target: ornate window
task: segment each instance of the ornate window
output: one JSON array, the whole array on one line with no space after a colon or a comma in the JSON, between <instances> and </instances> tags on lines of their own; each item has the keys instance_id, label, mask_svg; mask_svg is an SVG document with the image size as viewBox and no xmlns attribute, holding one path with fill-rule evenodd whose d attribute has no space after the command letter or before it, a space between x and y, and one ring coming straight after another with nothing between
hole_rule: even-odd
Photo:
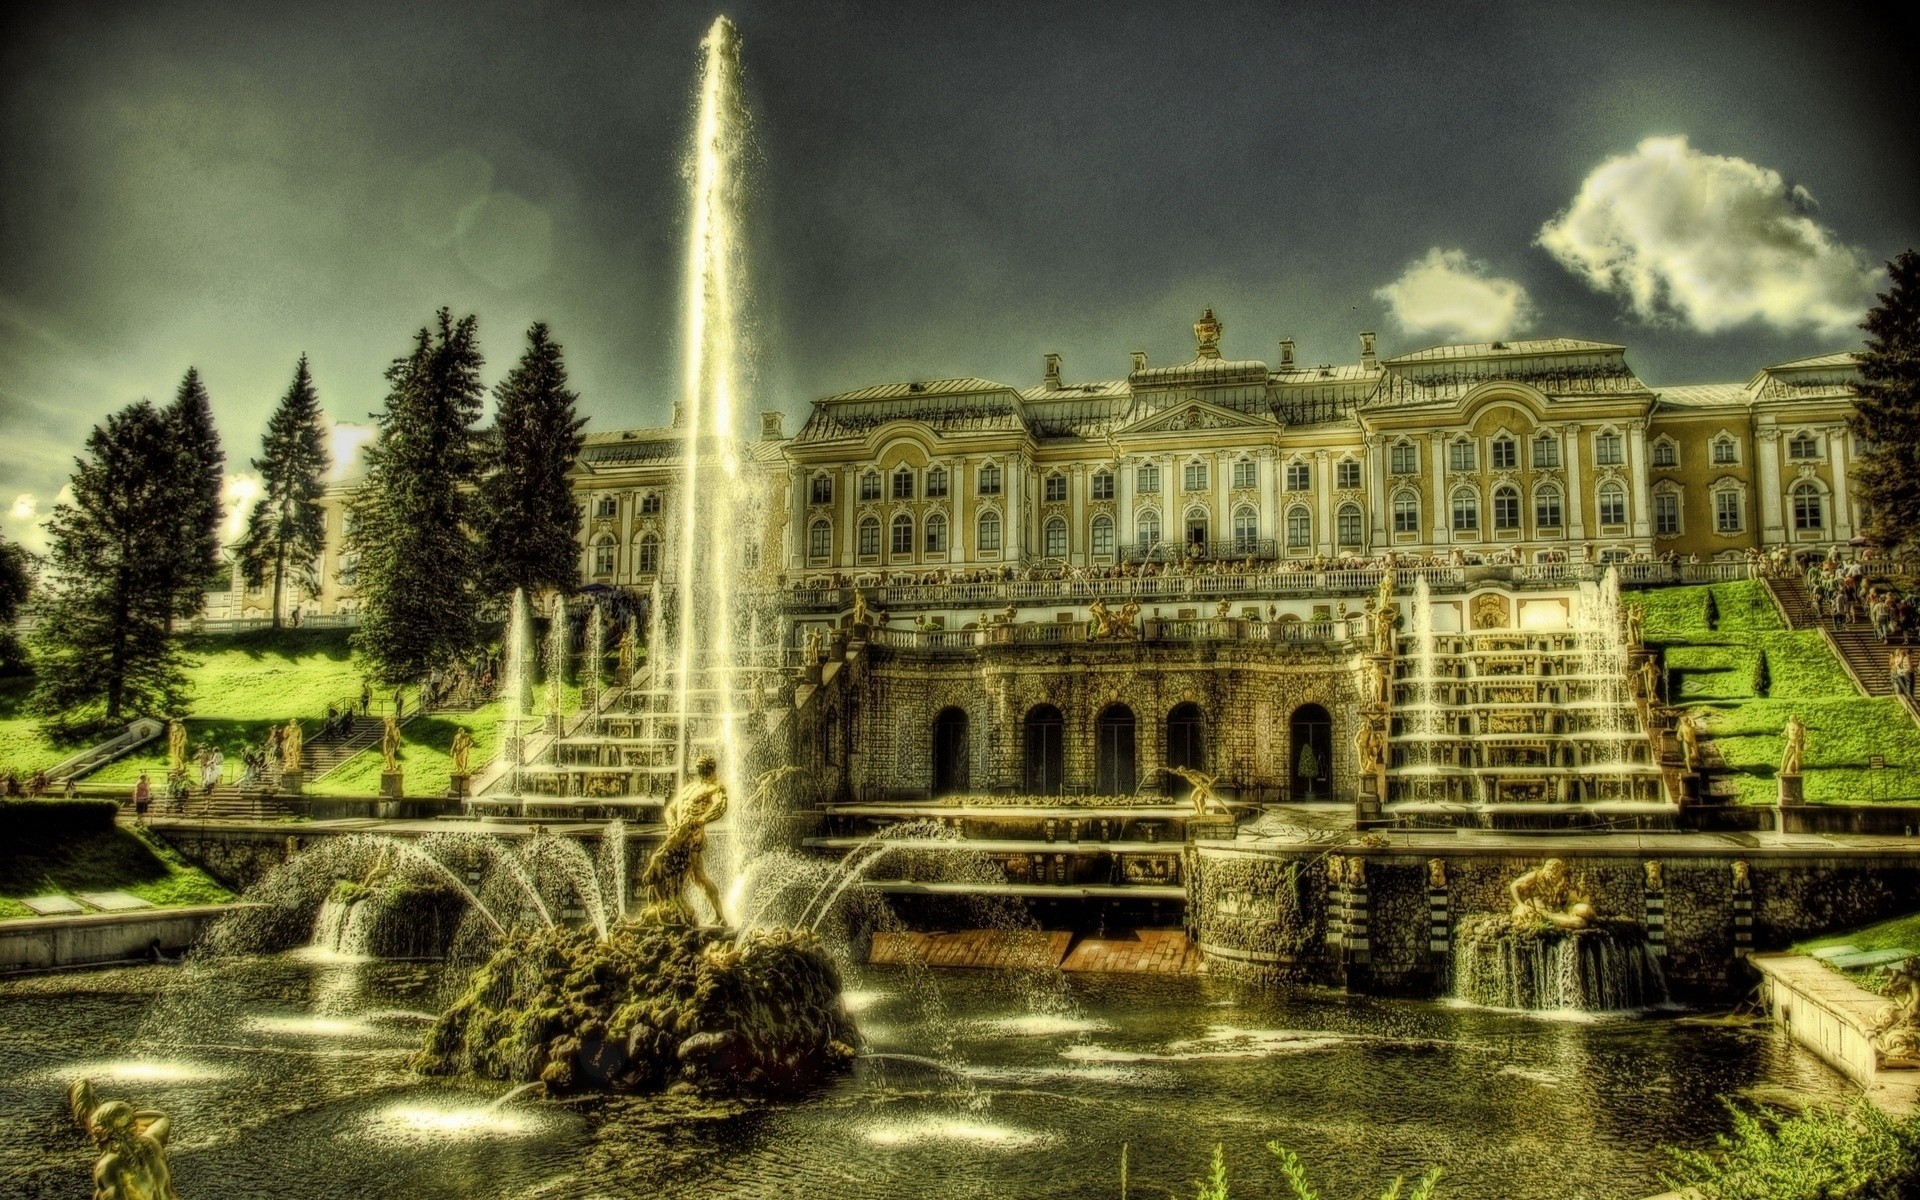
<instances>
[{"instance_id":1,"label":"ornate window","mask_svg":"<svg viewBox=\"0 0 1920 1200\"><path fill-rule=\"evenodd\" d=\"M1719 533L1738 533L1744 529L1743 504L1743 494L1735 487L1728 487L1714 492L1715 530Z\"/></svg>"},{"instance_id":2,"label":"ornate window","mask_svg":"<svg viewBox=\"0 0 1920 1200\"><path fill-rule=\"evenodd\" d=\"M1361 511L1357 505L1348 504L1340 506L1336 516L1337 543L1343 547L1354 547L1362 544L1363 536L1363 520Z\"/></svg>"},{"instance_id":3,"label":"ornate window","mask_svg":"<svg viewBox=\"0 0 1920 1200\"><path fill-rule=\"evenodd\" d=\"M1048 521L1044 529L1044 554L1049 557L1064 558L1068 552L1068 529L1065 520L1056 516Z\"/></svg>"},{"instance_id":4,"label":"ornate window","mask_svg":"<svg viewBox=\"0 0 1920 1200\"><path fill-rule=\"evenodd\" d=\"M1540 529L1559 529L1563 523L1563 509L1562 494L1558 486L1549 484L1537 489L1535 500L1536 527Z\"/></svg>"},{"instance_id":5,"label":"ornate window","mask_svg":"<svg viewBox=\"0 0 1920 1200\"><path fill-rule=\"evenodd\" d=\"M645 576L658 575L660 564L660 540L654 533L646 533L639 541L637 554L636 573Z\"/></svg>"},{"instance_id":6,"label":"ornate window","mask_svg":"<svg viewBox=\"0 0 1920 1200\"><path fill-rule=\"evenodd\" d=\"M1735 465L1739 462L1737 442L1730 436L1723 434L1711 440L1711 461L1713 465Z\"/></svg>"},{"instance_id":7,"label":"ornate window","mask_svg":"<svg viewBox=\"0 0 1920 1200\"><path fill-rule=\"evenodd\" d=\"M1627 524L1627 508L1625 490L1618 485L1610 483L1600 487L1598 494L1599 520L1603 526L1617 526Z\"/></svg>"},{"instance_id":8,"label":"ornate window","mask_svg":"<svg viewBox=\"0 0 1920 1200\"><path fill-rule=\"evenodd\" d=\"M1112 472L1102 469L1093 473L1090 480L1090 498L1096 501L1109 501L1114 498L1115 490L1114 476Z\"/></svg>"},{"instance_id":9,"label":"ornate window","mask_svg":"<svg viewBox=\"0 0 1920 1200\"><path fill-rule=\"evenodd\" d=\"M948 525L946 517L940 513L933 513L928 516L925 523L925 552L930 555L943 555L947 553L948 545Z\"/></svg>"},{"instance_id":10,"label":"ornate window","mask_svg":"<svg viewBox=\"0 0 1920 1200\"><path fill-rule=\"evenodd\" d=\"M1823 499L1817 487L1809 481L1801 481L1792 488L1792 500L1794 527L1796 531L1820 531L1825 526Z\"/></svg>"},{"instance_id":11,"label":"ornate window","mask_svg":"<svg viewBox=\"0 0 1920 1200\"><path fill-rule=\"evenodd\" d=\"M902 466L894 471L891 478L891 495L894 500L910 500L915 497L914 474L911 468Z\"/></svg>"},{"instance_id":12,"label":"ornate window","mask_svg":"<svg viewBox=\"0 0 1920 1200\"><path fill-rule=\"evenodd\" d=\"M1550 432L1542 431L1536 435L1532 441L1532 465L1536 468L1556 468L1561 465L1560 442L1558 436Z\"/></svg>"},{"instance_id":13,"label":"ornate window","mask_svg":"<svg viewBox=\"0 0 1920 1200\"><path fill-rule=\"evenodd\" d=\"M1311 488L1311 472L1310 465L1304 461L1297 460L1288 462L1285 469L1285 491L1305 491Z\"/></svg>"},{"instance_id":14,"label":"ornate window","mask_svg":"<svg viewBox=\"0 0 1920 1200\"><path fill-rule=\"evenodd\" d=\"M810 504L831 504L833 499L833 482L831 476L821 473L814 476L810 482Z\"/></svg>"},{"instance_id":15,"label":"ornate window","mask_svg":"<svg viewBox=\"0 0 1920 1200\"><path fill-rule=\"evenodd\" d=\"M1419 447L1410 441L1400 441L1390 447L1390 473L1397 475L1417 474L1419 470Z\"/></svg>"},{"instance_id":16,"label":"ornate window","mask_svg":"<svg viewBox=\"0 0 1920 1200\"><path fill-rule=\"evenodd\" d=\"M1002 470L997 464L987 463L980 468L977 475L978 493L982 495L999 495L1002 490Z\"/></svg>"},{"instance_id":17,"label":"ornate window","mask_svg":"<svg viewBox=\"0 0 1920 1200\"><path fill-rule=\"evenodd\" d=\"M949 476L945 467L935 466L928 470L926 478L926 497L930 499L944 498L948 495L949 485Z\"/></svg>"},{"instance_id":18,"label":"ornate window","mask_svg":"<svg viewBox=\"0 0 1920 1200\"><path fill-rule=\"evenodd\" d=\"M1491 457L1491 465L1494 470L1512 470L1517 468L1518 462L1517 443L1511 436L1501 435L1493 440L1490 447Z\"/></svg>"},{"instance_id":19,"label":"ornate window","mask_svg":"<svg viewBox=\"0 0 1920 1200\"><path fill-rule=\"evenodd\" d=\"M1232 486L1237 489L1250 489L1257 487L1257 465L1252 459L1242 458L1233 462Z\"/></svg>"},{"instance_id":20,"label":"ornate window","mask_svg":"<svg viewBox=\"0 0 1920 1200\"><path fill-rule=\"evenodd\" d=\"M1158 494L1160 490L1160 471L1159 466L1149 463L1139 465L1136 474L1136 491L1140 494Z\"/></svg>"},{"instance_id":21,"label":"ornate window","mask_svg":"<svg viewBox=\"0 0 1920 1200\"><path fill-rule=\"evenodd\" d=\"M1680 513L1681 494L1674 490L1661 490L1653 493L1652 499L1653 505L1654 533L1659 536L1674 536L1681 532Z\"/></svg>"},{"instance_id":22,"label":"ornate window","mask_svg":"<svg viewBox=\"0 0 1920 1200\"><path fill-rule=\"evenodd\" d=\"M831 523L825 520L816 520L809 526L808 543L809 559L822 560L829 558L831 548Z\"/></svg>"},{"instance_id":23,"label":"ornate window","mask_svg":"<svg viewBox=\"0 0 1920 1200\"><path fill-rule=\"evenodd\" d=\"M1340 489L1358 489L1361 485L1361 465L1356 459L1347 458L1339 461L1336 465L1336 487Z\"/></svg>"},{"instance_id":24,"label":"ornate window","mask_svg":"<svg viewBox=\"0 0 1920 1200\"><path fill-rule=\"evenodd\" d=\"M1609 430L1599 433L1594 440L1594 457L1596 465L1618 465L1623 462L1624 440L1618 432Z\"/></svg>"},{"instance_id":25,"label":"ornate window","mask_svg":"<svg viewBox=\"0 0 1920 1200\"><path fill-rule=\"evenodd\" d=\"M596 501L595 514L596 518L611 518L617 516L618 506L617 499L612 496L602 496Z\"/></svg>"},{"instance_id":26,"label":"ornate window","mask_svg":"<svg viewBox=\"0 0 1920 1200\"><path fill-rule=\"evenodd\" d=\"M869 516L862 519L857 530L857 555L867 558L875 558L880 554L881 544L881 523L877 517Z\"/></svg>"},{"instance_id":27,"label":"ornate window","mask_svg":"<svg viewBox=\"0 0 1920 1200\"><path fill-rule=\"evenodd\" d=\"M860 475L859 486L859 500L864 501L879 501L882 497L882 482L880 474L877 470L869 470Z\"/></svg>"},{"instance_id":28,"label":"ornate window","mask_svg":"<svg viewBox=\"0 0 1920 1200\"><path fill-rule=\"evenodd\" d=\"M1311 515L1306 507L1296 505L1288 510L1286 516L1286 539L1289 548L1304 548L1311 545Z\"/></svg>"},{"instance_id":29,"label":"ornate window","mask_svg":"<svg viewBox=\"0 0 1920 1200\"><path fill-rule=\"evenodd\" d=\"M1472 440L1462 437L1451 442L1448 447L1449 461L1448 466L1450 471L1471 471L1477 468L1477 448Z\"/></svg>"},{"instance_id":30,"label":"ornate window","mask_svg":"<svg viewBox=\"0 0 1920 1200\"><path fill-rule=\"evenodd\" d=\"M593 573L599 577L613 574L616 562L616 547L611 539L604 537L594 544L593 565Z\"/></svg>"},{"instance_id":31,"label":"ornate window","mask_svg":"<svg viewBox=\"0 0 1920 1200\"><path fill-rule=\"evenodd\" d=\"M1046 502L1055 503L1066 501L1068 489L1066 475L1056 470L1045 477L1043 487L1043 498Z\"/></svg>"},{"instance_id":32,"label":"ornate window","mask_svg":"<svg viewBox=\"0 0 1920 1200\"><path fill-rule=\"evenodd\" d=\"M1788 458L1794 460L1814 460L1820 457L1818 440L1810 431L1798 431L1788 440Z\"/></svg>"},{"instance_id":33,"label":"ornate window","mask_svg":"<svg viewBox=\"0 0 1920 1200\"><path fill-rule=\"evenodd\" d=\"M1185 464L1183 471L1183 490L1191 492L1198 492L1208 490L1208 469L1205 463L1196 461Z\"/></svg>"},{"instance_id":34,"label":"ornate window","mask_svg":"<svg viewBox=\"0 0 1920 1200\"><path fill-rule=\"evenodd\" d=\"M1652 465L1657 468L1670 468L1677 467L1679 457L1677 444L1670 438L1663 437L1655 441L1651 449Z\"/></svg>"},{"instance_id":35,"label":"ornate window","mask_svg":"<svg viewBox=\"0 0 1920 1200\"><path fill-rule=\"evenodd\" d=\"M648 491L643 494L640 501L639 512L643 515L659 515L662 510L662 497L658 491Z\"/></svg>"},{"instance_id":36,"label":"ornate window","mask_svg":"<svg viewBox=\"0 0 1920 1200\"><path fill-rule=\"evenodd\" d=\"M1453 492L1451 500L1452 530L1461 533L1473 533L1479 530L1479 515L1478 494L1471 489L1464 488Z\"/></svg>"},{"instance_id":37,"label":"ornate window","mask_svg":"<svg viewBox=\"0 0 1920 1200\"><path fill-rule=\"evenodd\" d=\"M1257 512L1250 506L1243 505L1235 510L1233 516L1233 530L1235 545L1235 553L1243 555L1253 554L1256 550L1258 537L1258 521Z\"/></svg>"},{"instance_id":38,"label":"ornate window","mask_svg":"<svg viewBox=\"0 0 1920 1200\"><path fill-rule=\"evenodd\" d=\"M1495 489L1493 496L1493 528L1497 531L1515 531L1521 528L1521 503L1519 490L1511 486L1502 486Z\"/></svg>"},{"instance_id":39,"label":"ornate window","mask_svg":"<svg viewBox=\"0 0 1920 1200\"><path fill-rule=\"evenodd\" d=\"M987 512L980 515L977 522L976 549L982 552L998 552L1001 548L1001 519L997 512Z\"/></svg>"},{"instance_id":40,"label":"ornate window","mask_svg":"<svg viewBox=\"0 0 1920 1200\"><path fill-rule=\"evenodd\" d=\"M1415 534L1419 531L1420 507L1417 495L1409 490L1395 493L1392 502L1393 531L1397 534Z\"/></svg>"},{"instance_id":41,"label":"ornate window","mask_svg":"<svg viewBox=\"0 0 1920 1200\"><path fill-rule=\"evenodd\" d=\"M896 514L892 521L890 551L893 557L911 556L914 548L914 520L908 513Z\"/></svg>"},{"instance_id":42,"label":"ornate window","mask_svg":"<svg viewBox=\"0 0 1920 1200\"><path fill-rule=\"evenodd\" d=\"M1159 515L1151 509L1140 514L1137 519L1137 537L1143 554L1151 549L1161 541L1161 525Z\"/></svg>"},{"instance_id":43,"label":"ornate window","mask_svg":"<svg viewBox=\"0 0 1920 1200\"><path fill-rule=\"evenodd\" d=\"M1095 517L1091 526L1091 552L1096 558L1109 559L1114 555L1114 529L1112 520L1103 514Z\"/></svg>"}]
</instances>

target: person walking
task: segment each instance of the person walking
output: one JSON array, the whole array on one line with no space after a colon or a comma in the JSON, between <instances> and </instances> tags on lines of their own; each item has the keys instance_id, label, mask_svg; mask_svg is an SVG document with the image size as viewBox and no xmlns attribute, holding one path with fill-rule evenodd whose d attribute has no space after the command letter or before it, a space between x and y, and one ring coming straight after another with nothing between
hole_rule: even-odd
<instances>
[{"instance_id":1,"label":"person walking","mask_svg":"<svg viewBox=\"0 0 1920 1200\"><path fill-rule=\"evenodd\" d=\"M1913 698L1913 666L1908 650L1904 647L1895 649L1890 659L1889 675L1896 694L1909 699Z\"/></svg>"},{"instance_id":2,"label":"person walking","mask_svg":"<svg viewBox=\"0 0 1920 1200\"><path fill-rule=\"evenodd\" d=\"M360 697L360 714L363 718L369 715L372 698L372 690L370 681L363 681Z\"/></svg>"},{"instance_id":3,"label":"person walking","mask_svg":"<svg viewBox=\"0 0 1920 1200\"><path fill-rule=\"evenodd\" d=\"M137 826L147 824L147 815L151 801L151 785L148 773L142 771L134 788L132 796Z\"/></svg>"}]
</instances>

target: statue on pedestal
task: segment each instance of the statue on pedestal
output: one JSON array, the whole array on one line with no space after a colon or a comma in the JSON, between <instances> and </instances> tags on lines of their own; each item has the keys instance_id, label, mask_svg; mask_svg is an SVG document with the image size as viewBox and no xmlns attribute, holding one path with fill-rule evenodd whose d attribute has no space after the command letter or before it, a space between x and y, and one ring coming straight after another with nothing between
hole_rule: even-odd
<instances>
[{"instance_id":1,"label":"statue on pedestal","mask_svg":"<svg viewBox=\"0 0 1920 1200\"><path fill-rule=\"evenodd\" d=\"M630 681L637 662L638 644L635 620L629 620L624 629L618 646L618 666L621 682L626 683Z\"/></svg>"},{"instance_id":2,"label":"statue on pedestal","mask_svg":"<svg viewBox=\"0 0 1920 1200\"><path fill-rule=\"evenodd\" d=\"M282 769L287 772L296 772L302 770L303 760L303 732L297 719L289 719L285 727L282 745Z\"/></svg>"},{"instance_id":3,"label":"statue on pedestal","mask_svg":"<svg viewBox=\"0 0 1920 1200\"><path fill-rule=\"evenodd\" d=\"M1139 640L1141 633L1139 618L1141 609L1139 603L1129 599L1122 606L1113 626L1114 636L1121 640Z\"/></svg>"},{"instance_id":4,"label":"statue on pedestal","mask_svg":"<svg viewBox=\"0 0 1920 1200\"><path fill-rule=\"evenodd\" d=\"M661 924L695 925L697 917L685 894L689 882L700 889L712 910L714 923L724 925L726 920L717 886L704 871L703 858L706 827L726 815L729 794L717 777L717 763L711 754L703 754L695 761L694 776L666 806L663 819L668 828L667 835L650 857L641 876L645 904L640 919Z\"/></svg>"},{"instance_id":5,"label":"statue on pedestal","mask_svg":"<svg viewBox=\"0 0 1920 1200\"><path fill-rule=\"evenodd\" d=\"M804 646L804 665L811 666L819 662L821 658L822 638L820 631L817 627L809 627L805 633Z\"/></svg>"},{"instance_id":6,"label":"statue on pedestal","mask_svg":"<svg viewBox=\"0 0 1920 1200\"><path fill-rule=\"evenodd\" d=\"M463 727L457 730L450 745L450 754L452 761L452 774L456 776L469 776L469 756L474 743L469 731Z\"/></svg>"},{"instance_id":7,"label":"statue on pedestal","mask_svg":"<svg viewBox=\"0 0 1920 1200\"><path fill-rule=\"evenodd\" d=\"M400 734L396 718L390 713L384 717L381 747L384 773L391 774L399 771Z\"/></svg>"},{"instance_id":8,"label":"statue on pedestal","mask_svg":"<svg viewBox=\"0 0 1920 1200\"><path fill-rule=\"evenodd\" d=\"M856 589L853 596L853 606L850 624L858 626L869 624L870 618L868 604L863 592Z\"/></svg>"},{"instance_id":9,"label":"statue on pedestal","mask_svg":"<svg viewBox=\"0 0 1920 1200\"><path fill-rule=\"evenodd\" d=\"M1625 605L1625 638L1628 648L1637 649L1642 647L1644 610L1639 604Z\"/></svg>"},{"instance_id":10,"label":"statue on pedestal","mask_svg":"<svg viewBox=\"0 0 1920 1200\"><path fill-rule=\"evenodd\" d=\"M1217 782L1217 776L1205 774L1189 767L1177 766L1166 768L1168 772L1186 781L1191 786L1190 798L1198 816L1208 816L1210 807L1217 807L1222 812L1228 811L1215 792L1214 786Z\"/></svg>"},{"instance_id":11,"label":"statue on pedestal","mask_svg":"<svg viewBox=\"0 0 1920 1200\"><path fill-rule=\"evenodd\" d=\"M1550 857L1539 867L1521 874L1508 888L1513 901L1511 916L1517 923L1543 921L1560 930L1575 930L1584 928L1598 916L1590 903L1572 898L1569 875L1564 860Z\"/></svg>"},{"instance_id":12,"label":"statue on pedestal","mask_svg":"<svg viewBox=\"0 0 1920 1200\"><path fill-rule=\"evenodd\" d=\"M1681 713L1677 719L1676 733L1682 749L1685 768L1689 771L1697 771L1701 763L1701 756L1698 719L1691 713Z\"/></svg>"},{"instance_id":13,"label":"statue on pedestal","mask_svg":"<svg viewBox=\"0 0 1920 1200\"><path fill-rule=\"evenodd\" d=\"M168 722L168 738L169 776L175 776L184 773L187 761L188 735L183 719L175 718Z\"/></svg>"},{"instance_id":14,"label":"statue on pedestal","mask_svg":"<svg viewBox=\"0 0 1920 1200\"><path fill-rule=\"evenodd\" d=\"M1362 720L1356 730L1354 740L1359 771L1363 778L1373 774L1381 767L1382 737L1372 721Z\"/></svg>"},{"instance_id":15,"label":"statue on pedestal","mask_svg":"<svg viewBox=\"0 0 1920 1200\"><path fill-rule=\"evenodd\" d=\"M1797 713L1790 715L1783 733L1785 743L1779 772L1780 776L1798 776L1801 772L1805 742L1806 730L1800 716Z\"/></svg>"},{"instance_id":16,"label":"statue on pedestal","mask_svg":"<svg viewBox=\"0 0 1920 1200\"><path fill-rule=\"evenodd\" d=\"M1114 636L1113 615L1103 598L1096 597L1089 605L1089 640L1104 640Z\"/></svg>"},{"instance_id":17,"label":"statue on pedestal","mask_svg":"<svg viewBox=\"0 0 1920 1200\"><path fill-rule=\"evenodd\" d=\"M165 1152L171 1129L170 1119L156 1110L136 1110L127 1102L118 1100L98 1101L89 1080L75 1080L67 1090L71 1115L101 1151L93 1170L95 1200L177 1200Z\"/></svg>"}]
</instances>

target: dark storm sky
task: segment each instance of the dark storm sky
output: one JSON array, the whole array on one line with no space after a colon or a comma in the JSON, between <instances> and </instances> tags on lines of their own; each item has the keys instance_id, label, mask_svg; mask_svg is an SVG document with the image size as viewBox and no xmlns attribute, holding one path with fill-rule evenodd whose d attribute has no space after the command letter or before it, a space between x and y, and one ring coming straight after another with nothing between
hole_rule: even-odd
<instances>
[{"instance_id":1,"label":"dark storm sky","mask_svg":"<svg viewBox=\"0 0 1920 1200\"><path fill-rule=\"evenodd\" d=\"M1208 304L1225 320L1227 355L1273 360L1278 337L1295 336L1305 362L1354 360L1357 330L1378 329L1385 354L1465 336L1407 326L1379 293L1422 257L1444 251L1525 303L1512 331L1623 341L1642 376L1659 384L1745 378L1765 363L1852 344L1841 318L1871 302L1869 269L1920 238L1911 37L1872 6L872 4L547 5L422 2L389 4L51 6L0 34L0 495L6 536L31 539L89 425L139 395L165 398L189 363L205 374L237 470L303 349L333 417L362 422L384 394L380 372L439 305L478 314L492 379L512 361L530 319L551 321L596 428L660 422L675 385L684 152L699 38L718 10L740 24L759 156L752 237L762 404L798 415L810 397L890 379L972 373L1024 386L1037 380L1044 351L1063 353L1069 379L1117 378L1134 348L1163 363L1191 356L1190 321ZM1596 170L1653 137L1686 138L1685 175L1672 193L1620 183L1653 295L1600 290L1541 243ZM1784 205L1832 244L1779 257ZM1752 202L1723 229L1698 214L1745 187ZM1820 314L1802 319L1798 277L1813 272ZM1743 289L1774 297L1757 315L1743 306Z\"/></svg>"}]
</instances>

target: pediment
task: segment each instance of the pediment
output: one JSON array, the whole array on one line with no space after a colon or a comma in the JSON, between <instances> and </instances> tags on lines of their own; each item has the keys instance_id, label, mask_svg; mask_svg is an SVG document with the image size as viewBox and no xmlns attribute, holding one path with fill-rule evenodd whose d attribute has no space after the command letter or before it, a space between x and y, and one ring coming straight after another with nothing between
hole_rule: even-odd
<instances>
[{"instance_id":1,"label":"pediment","mask_svg":"<svg viewBox=\"0 0 1920 1200\"><path fill-rule=\"evenodd\" d=\"M1196 399L1188 399L1171 407L1149 415L1116 431L1118 436L1198 431L1213 431L1234 429L1271 430L1274 422Z\"/></svg>"}]
</instances>

